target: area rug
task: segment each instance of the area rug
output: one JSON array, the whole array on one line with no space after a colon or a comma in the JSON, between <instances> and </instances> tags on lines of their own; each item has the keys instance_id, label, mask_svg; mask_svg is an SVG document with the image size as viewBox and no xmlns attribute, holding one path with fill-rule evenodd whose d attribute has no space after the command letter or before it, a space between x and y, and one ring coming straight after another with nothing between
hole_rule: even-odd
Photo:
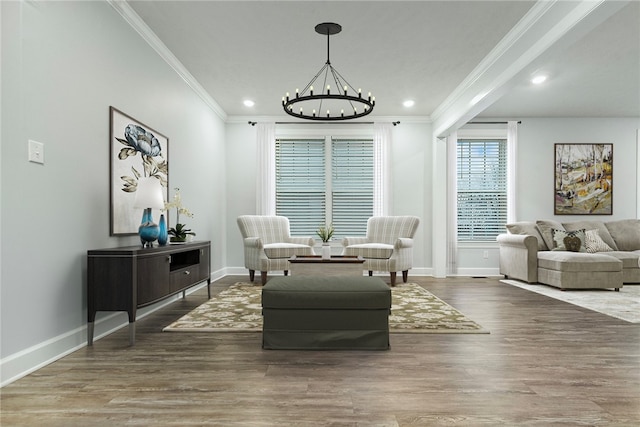
<instances>
[{"instance_id":1,"label":"area rug","mask_svg":"<svg viewBox=\"0 0 640 427\"><path fill-rule=\"evenodd\" d=\"M262 332L261 297L261 286L240 282L232 285L205 303L163 329L165 331L212 332ZM485 329L448 304L418 285L411 283L398 285L392 288L392 307L389 322L391 333L489 333Z\"/></svg>"},{"instance_id":2,"label":"area rug","mask_svg":"<svg viewBox=\"0 0 640 427\"><path fill-rule=\"evenodd\" d=\"M516 280L504 279L501 282L537 293L585 308L632 323L640 323L640 285L624 285L618 293L611 289L575 289L563 291L557 288L540 284L530 284Z\"/></svg>"}]
</instances>

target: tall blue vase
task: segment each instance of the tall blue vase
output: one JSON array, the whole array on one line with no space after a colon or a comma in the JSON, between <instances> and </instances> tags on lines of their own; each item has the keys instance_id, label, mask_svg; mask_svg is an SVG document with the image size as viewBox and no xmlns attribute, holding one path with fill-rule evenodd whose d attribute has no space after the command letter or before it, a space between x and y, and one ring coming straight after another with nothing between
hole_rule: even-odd
<instances>
[{"instance_id":1,"label":"tall blue vase","mask_svg":"<svg viewBox=\"0 0 640 427\"><path fill-rule=\"evenodd\" d=\"M163 246L167 244L168 238L168 233L166 221L164 214L161 214L159 222L159 232L158 241L159 245Z\"/></svg>"},{"instance_id":2,"label":"tall blue vase","mask_svg":"<svg viewBox=\"0 0 640 427\"><path fill-rule=\"evenodd\" d=\"M143 247L152 247L153 241L157 240L159 236L159 226L153 222L152 215L152 208L145 208L143 214L141 225L139 227L139 234Z\"/></svg>"}]
</instances>

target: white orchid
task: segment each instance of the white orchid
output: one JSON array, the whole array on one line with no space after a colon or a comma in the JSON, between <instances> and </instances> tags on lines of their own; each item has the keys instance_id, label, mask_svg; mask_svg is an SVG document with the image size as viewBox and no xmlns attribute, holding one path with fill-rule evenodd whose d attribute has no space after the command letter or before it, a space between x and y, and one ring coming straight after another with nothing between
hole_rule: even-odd
<instances>
[{"instance_id":1,"label":"white orchid","mask_svg":"<svg viewBox=\"0 0 640 427\"><path fill-rule=\"evenodd\" d=\"M167 210L175 208L177 213L176 220L176 224L175 228L170 228L167 233L172 236L172 240L184 241L187 235L191 235L195 236L195 233L190 230L186 228L185 224L181 224L179 219L181 214L191 218L193 217L193 213L192 213L186 208L182 204L180 192L180 188L174 188L175 193L174 194L173 201L165 203L164 210Z\"/></svg>"}]
</instances>

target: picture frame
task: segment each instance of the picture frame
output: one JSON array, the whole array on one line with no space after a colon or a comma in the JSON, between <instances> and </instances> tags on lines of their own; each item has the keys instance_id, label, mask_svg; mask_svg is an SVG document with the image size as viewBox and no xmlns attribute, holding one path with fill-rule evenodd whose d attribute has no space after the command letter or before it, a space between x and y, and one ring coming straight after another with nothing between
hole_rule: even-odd
<instances>
[{"instance_id":1,"label":"picture frame","mask_svg":"<svg viewBox=\"0 0 640 427\"><path fill-rule=\"evenodd\" d=\"M613 215L613 143L596 144L581 143L571 144L555 143L554 148L554 215Z\"/></svg>"},{"instance_id":2,"label":"picture frame","mask_svg":"<svg viewBox=\"0 0 640 427\"><path fill-rule=\"evenodd\" d=\"M169 170L168 165L168 157L169 139L164 135L112 106L110 108L110 235L137 235L142 216L142 208L134 208L135 194L138 178L151 176L155 177L160 181L163 191L163 200L168 201ZM155 223L159 221L159 216L154 218Z\"/></svg>"}]
</instances>

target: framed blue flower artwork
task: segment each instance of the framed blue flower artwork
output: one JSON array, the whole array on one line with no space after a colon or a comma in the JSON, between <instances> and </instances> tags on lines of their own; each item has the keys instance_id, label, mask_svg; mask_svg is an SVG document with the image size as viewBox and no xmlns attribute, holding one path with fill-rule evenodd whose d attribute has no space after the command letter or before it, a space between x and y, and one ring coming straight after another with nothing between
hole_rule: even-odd
<instances>
[{"instance_id":1,"label":"framed blue flower artwork","mask_svg":"<svg viewBox=\"0 0 640 427\"><path fill-rule=\"evenodd\" d=\"M168 138L157 131L126 114L111 106L110 113L110 235L133 235L138 233L142 209L134 207L134 203L138 180L143 177L155 177L162 185L164 201L168 200L169 171L168 166ZM155 212L155 218L159 218L160 212Z\"/></svg>"}]
</instances>

